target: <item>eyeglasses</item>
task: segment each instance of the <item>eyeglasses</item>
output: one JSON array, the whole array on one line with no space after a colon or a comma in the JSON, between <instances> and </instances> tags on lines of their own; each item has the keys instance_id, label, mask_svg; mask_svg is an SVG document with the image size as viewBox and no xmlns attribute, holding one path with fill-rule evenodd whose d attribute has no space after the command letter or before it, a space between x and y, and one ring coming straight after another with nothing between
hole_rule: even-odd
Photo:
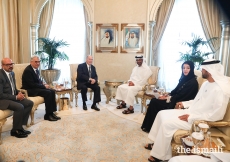
<instances>
[{"instance_id":1,"label":"eyeglasses","mask_svg":"<svg viewBox=\"0 0 230 162\"><path fill-rule=\"evenodd\" d=\"M40 63L40 61L33 61L36 63Z\"/></svg>"},{"instance_id":2,"label":"eyeglasses","mask_svg":"<svg viewBox=\"0 0 230 162\"><path fill-rule=\"evenodd\" d=\"M14 64L16 63L13 63L9 64L1 64L8 67L15 65Z\"/></svg>"}]
</instances>

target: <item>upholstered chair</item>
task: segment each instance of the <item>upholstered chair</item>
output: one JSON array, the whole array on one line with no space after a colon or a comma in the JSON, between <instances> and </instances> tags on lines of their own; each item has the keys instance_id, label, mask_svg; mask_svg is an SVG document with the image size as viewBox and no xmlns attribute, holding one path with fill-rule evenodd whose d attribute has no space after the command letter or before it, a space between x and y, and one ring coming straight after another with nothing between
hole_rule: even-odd
<instances>
[{"instance_id":1,"label":"upholstered chair","mask_svg":"<svg viewBox=\"0 0 230 162\"><path fill-rule=\"evenodd\" d=\"M141 112L143 112L143 105L147 105L143 103L144 101L144 94L145 94L147 89L152 85L156 85L158 79L158 75L160 68L161 67L154 66L150 66L151 72L152 70L152 75L149 77L148 82L147 84L143 86L141 91L139 91L135 97L136 99L137 104L138 103L138 99L137 98L140 98L141 100Z\"/></svg>"},{"instance_id":2,"label":"upholstered chair","mask_svg":"<svg viewBox=\"0 0 230 162\"><path fill-rule=\"evenodd\" d=\"M14 66L14 70L13 70L15 74L16 85L17 89L21 91L25 96L28 99L34 102L34 104L32 108L30 116L31 116L31 121L30 125L33 125L34 123L34 115L35 111L39 105L40 104L44 103L44 98L39 96L31 97L29 97L27 91L23 89L21 89L22 85L22 75L25 68L30 64L26 63L23 63L25 64L15 64ZM29 126L29 125L30 124L26 125Z\"/></svg>"},{"instance_id":3,"label":"upholstered chair","mask_svg":"<svg viewBox=\"0 0 230 162\"><path fill-rule=\"evenodd\" d=\"M78 99L78 93L82 92L81 91L77 89L77 82L76 80L77 76L77 72L78 64L69 64L70 68L71 84L72 92L74 93L75 99L75 106L78 107L77 103ZM90 94L90 100L92 100L92 93L93 91L89 88L88 87L88 91Z\"/></svg>"},{"instance_id":4,"label":"upholstered chair","mask_svg":"<svg viewBox=\"0 0 230 162\"><path fill-rule=\"evenodd\" d=\"M6 109L8 110L0 110L0 144L2 144L1 131L2 133L2 127L5 123L8 117L11 117L9 116L13 115L13 111Z\"/></svg>"},{"instance_id":5,"label":"upholstered chair","mask_svg":"<svg viewBox=\"0 0 230 162\"><path fill-rule=\"evenodd\" d=\"M206 121L196 121L193 123L197 126L200 122L204 122L208 124L210 128L209 131L211 132L211 136L220 137L222 137L226 143L228 144L226 148L225 149L229 151L230 151L230 103L229 101L228 106L225 115L223 119L224 120L214 122ZM191 135L190 134L192 130L192 129L192 127L190 131L184 130L177 130L174 134L171 144L172 152L172 156L177 156L181 154L178 154L177 150L182 147L181 138L187 135Z\"/></svg>"},{"instance_id":6,"label":"upholstered chair","mask_svg":"<svg viewBox=\"0 0 230 162\"><path fill-rule=\"evenodd\" d=\"M205 122L212 128L210 129L212 136L217 136L222 137L227 141L230 143L230 103L229 103L223 120L214 122L204 121L201 122ZM172 151L172 155L175 156L179 155L177 152L177 148L182 146L181 142L181 138L185 136L190 134L190 131L182 130L178 130L174 133L173 138L171 143ZM204 81L206 81L206 79L204 79L203 80L201 71L195 70L195 75L197 75L197 80L200 88ZM202 121L195 121L194 124L197 125ZM229 149L230 151L230 148Z\"/></svg>"}]
</instances>

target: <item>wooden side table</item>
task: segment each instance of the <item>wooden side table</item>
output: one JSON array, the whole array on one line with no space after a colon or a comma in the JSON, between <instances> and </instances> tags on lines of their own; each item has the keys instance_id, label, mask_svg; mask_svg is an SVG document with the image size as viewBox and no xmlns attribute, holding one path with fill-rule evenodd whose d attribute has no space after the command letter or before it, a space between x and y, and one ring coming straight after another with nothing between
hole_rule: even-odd
<instances>
[{"instance_id":1,"label":"wooden side table","mask_svg":"<svg viewBox=\"0 0 230 162\"><path fill-rule=\"evenodd\" d=\"M56 93L56 94L58 97L56 101L59 107L59 112L61 109L60 104L60 100L61 94L63 98L65 94L69 94L70 96L70 101L73 102L73 97L72 88L65 88L67 89L63 88L59 88L61 89L54 89ZM72 109L71 103L70 106Z\"/></svg>"},{"instance_id":2,"label":"wooden side table","mask_svg":"<svg viewBox=\"0 0 230 162\"><path fill-rule=\"evenodd\" d=\"M112 98L115 98L116 94L116 90L118 86L124 83L125 82L121 80L117 80L116 79L112 80L106 80L105 83L105 88L104 86L103 90L105 94L107 99L106 104L110 103L108 102L111 101ZM117 101L118 106L119 104L118 102L120 101Z\"/></svg>"}]
</instances>

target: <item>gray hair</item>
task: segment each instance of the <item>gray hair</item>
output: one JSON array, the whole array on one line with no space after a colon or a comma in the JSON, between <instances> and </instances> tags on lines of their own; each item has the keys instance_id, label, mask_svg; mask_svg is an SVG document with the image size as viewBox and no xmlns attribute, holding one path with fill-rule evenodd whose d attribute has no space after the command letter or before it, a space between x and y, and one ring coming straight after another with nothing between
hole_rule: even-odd
<instances>
[{"instance_id":1,"label":"gray hair","mask_svg":"<svg viewBox=\"0 0 230 162\"><path fill-rule=\"evenodd\" d=\"M30 61L33 61L34 58L39 58L40 60L40 57L36 55L35 55L31 57Z\"/></svg>"},{"instance_id":2,"label":"gray hair","mask_svg":"<svg viewBox=\"0 0 230 162\"><path fill-rule=\"evenodd\" d=\"M92 58L93 56L89 54L89 55L86 56L86 59L91 56Z\"/></svg>"}]
</instances>

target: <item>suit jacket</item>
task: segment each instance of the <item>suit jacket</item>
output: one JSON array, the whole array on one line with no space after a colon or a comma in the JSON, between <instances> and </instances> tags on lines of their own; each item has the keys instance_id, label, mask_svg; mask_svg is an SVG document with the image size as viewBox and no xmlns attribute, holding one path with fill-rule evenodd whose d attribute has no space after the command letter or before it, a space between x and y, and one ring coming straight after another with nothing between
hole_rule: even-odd
<instances>
[{"instance_id":1,"label":"suit jacket","mask_svg":"<svg viewBox=\"0 0 230 162\"><path fill-rule=\"evenodd\" d=\"M37 94L36 88L37 89L46 89L44 85L40 83L40 81L37 76L37 75L31 65L28 65L25 69L22 75L22 89L26 89L30 95L31 96L36 96Z\"/></svg>"},{"instance_id":2,"label":"suit jacket","mask_svg":"<svg viewBox=\"0 0 230 162\"><path fill-rule=\"evenodd\" d=\"M89 75L88 68L86 63L83 63L78 65L77 74L77 80L76 78L77 84L77 89L81 89L82 85L87 84L89 81ZM91 66L91 78L96 80L96 84L98 81L98 77L96 72L96 68L92 65Z\"/></svg>"},{"instance_id":3,"label":"suit jacket","mask_svg":"<svg viewBox=\"0 0 230 162\"><path fill-rule=\"evenodd\" d=\"M15 91L15 95L12 95L12 88L10 82L10 81L7 75L3 69L0 69L0 109L3 110L7 109L9 104L10 103L6 100L9 100L16 101L16 96L18 93L19 92L16 87L15 77L14 72L11 73L12 75L13 80L15 84L15 87L14 88L16 92Z\"/></svg>"}]
</instances>

